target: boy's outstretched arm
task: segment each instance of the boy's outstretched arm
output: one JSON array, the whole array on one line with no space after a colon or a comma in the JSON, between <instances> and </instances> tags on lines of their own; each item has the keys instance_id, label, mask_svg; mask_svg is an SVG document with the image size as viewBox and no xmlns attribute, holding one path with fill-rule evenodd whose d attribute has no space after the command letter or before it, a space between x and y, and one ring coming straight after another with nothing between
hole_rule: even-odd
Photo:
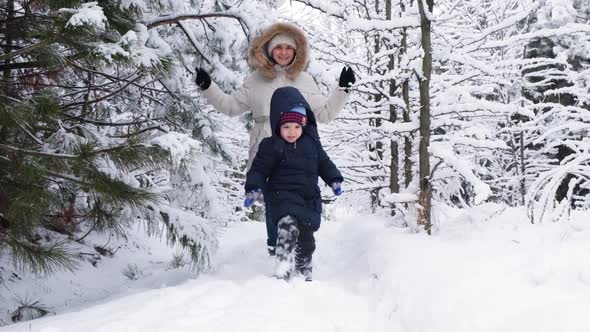
<instances>
[{"instance_id":1,"label":"boy's outstretched arm","mask_svg":"<svg viewBox=\"0 0 590 332\"><path fill-rule=\"evenodd\" d=\"M264 138L261 142L250 169L246 174L245 191L246 193L264 188L268 178L271 174L275 166L276 162L275 153L271 138Z\"/></svg>"}]
</instances>

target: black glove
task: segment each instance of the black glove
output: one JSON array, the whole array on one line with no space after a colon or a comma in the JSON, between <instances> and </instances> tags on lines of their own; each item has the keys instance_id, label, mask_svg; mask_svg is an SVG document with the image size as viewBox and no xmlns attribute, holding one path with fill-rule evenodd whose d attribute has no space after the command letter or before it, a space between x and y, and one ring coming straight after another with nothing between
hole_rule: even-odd
<instances>
[{"instance_id":1,"label":"black glove","mask_svg":"<svg viewBox=\"0 0 590 332\"><path fill-rule=\"evenodd\" d=\"M346 92L350 92L350 88L356 81L356 79L353 71L352 68L348 67L344 67L341 72L339 80L339 86L345 90Z\"/></svg>"},{"instance_id":2,"label":"black glove","mask_svg":"<svg viewBox=\"0 0 590 332\"><path fill-rule=\"evenodd\" d=\"M211 78L209 74L204 70L201 68L196 68L196 75L195 82L202 90L206 90L210 87L211 83Z\"/></svg>"}]
</instances>

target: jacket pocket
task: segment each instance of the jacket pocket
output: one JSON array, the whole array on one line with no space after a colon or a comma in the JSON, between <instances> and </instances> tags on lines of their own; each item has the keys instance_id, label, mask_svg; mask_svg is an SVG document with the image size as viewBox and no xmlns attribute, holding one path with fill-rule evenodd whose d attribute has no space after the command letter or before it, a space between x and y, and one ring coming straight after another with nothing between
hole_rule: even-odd
<instances>
[{"instance_id":1,"label":"jacket pocket","mask_svg":"<svg viewBox=\"0 0 590 332\"><path fill-rule=\"evenodd\" d=\"M308 200L305 201L305 207L311 209L315 212L319 214L321 214L322 210L322 205L321 198L319 195L318 197Z\"/></svg>"},{"instance_id":2,"label":"jacket pocket","mask_svg":"<svg viewBox=\"0 0 590 332\"><path fill-rule=\"evenodd\" d=\"M273 204L281 205L295 205L303 207L305 206L305 202L302 196L287 190L277 191L273 192L271 200L272 200Z\"/></svg>"}]
</instances>

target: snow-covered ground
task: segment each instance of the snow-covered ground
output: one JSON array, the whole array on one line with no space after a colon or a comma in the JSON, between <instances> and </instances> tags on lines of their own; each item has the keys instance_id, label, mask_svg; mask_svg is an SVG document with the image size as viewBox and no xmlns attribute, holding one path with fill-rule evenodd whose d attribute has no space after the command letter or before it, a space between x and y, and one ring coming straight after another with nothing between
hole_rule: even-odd
<instances>
[{"instance_id":1,"label":"snow-covered ground","mask_svg":"<svg viewBox=\"0 0 590 332\"><path fill-rule=\"evenodd\" d=\"M498 205L486 204L469 210L447 210L438 214L438 232L433 236L413 233L406 228L395 227L386 219L353 215L347 210L336 210L317 234L318 249L314 258L314 282L293 279L290 283L272 278L273 261L265 253L264 225L260 223L234 223L223 231L214 271L173 286L167 279L179 274L161 274L158 288L106 300L95 305L45 318L3 327L0 331L64 332L69 331L270 331L418 331L422 332L553 331L590 331L590 316L585 312L590 306L590 214L575 215L572 221L534 225L529 223L522 209L501 209Z\"/></svg>"}]
</instances>

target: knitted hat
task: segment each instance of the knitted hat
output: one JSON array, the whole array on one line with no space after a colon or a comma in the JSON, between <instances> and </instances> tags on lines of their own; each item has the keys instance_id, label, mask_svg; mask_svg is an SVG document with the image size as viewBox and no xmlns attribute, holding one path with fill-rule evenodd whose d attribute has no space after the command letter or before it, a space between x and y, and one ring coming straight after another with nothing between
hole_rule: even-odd
<instances>
[{"instance_id":1,"label":"knitted hat","mask_svg":"<svg viewBox=\"0 0 590 332\"><path fill-rule=\"evenodd\" d=\"M267 51L269 55L272 55L272 50L278 45L282 44L286 44L290 46L294 49L295 49L296 51L297 47L295 40L290 36L285 34L277 34L268 42Z\"/></svg>"},{"instance_id":2,"label":"knitted hat","mask_svg":"<svg viewBox=\"0 0 590 332\"><path fill-rule=\"evenodd\" d=\"M307 124L306 110L305 108L300 106L297 106L286 112L281 113L279 120L279 124L281 125L288 122L292 122L297 123L303 126Z\"/></svg>"}]
</instances>

